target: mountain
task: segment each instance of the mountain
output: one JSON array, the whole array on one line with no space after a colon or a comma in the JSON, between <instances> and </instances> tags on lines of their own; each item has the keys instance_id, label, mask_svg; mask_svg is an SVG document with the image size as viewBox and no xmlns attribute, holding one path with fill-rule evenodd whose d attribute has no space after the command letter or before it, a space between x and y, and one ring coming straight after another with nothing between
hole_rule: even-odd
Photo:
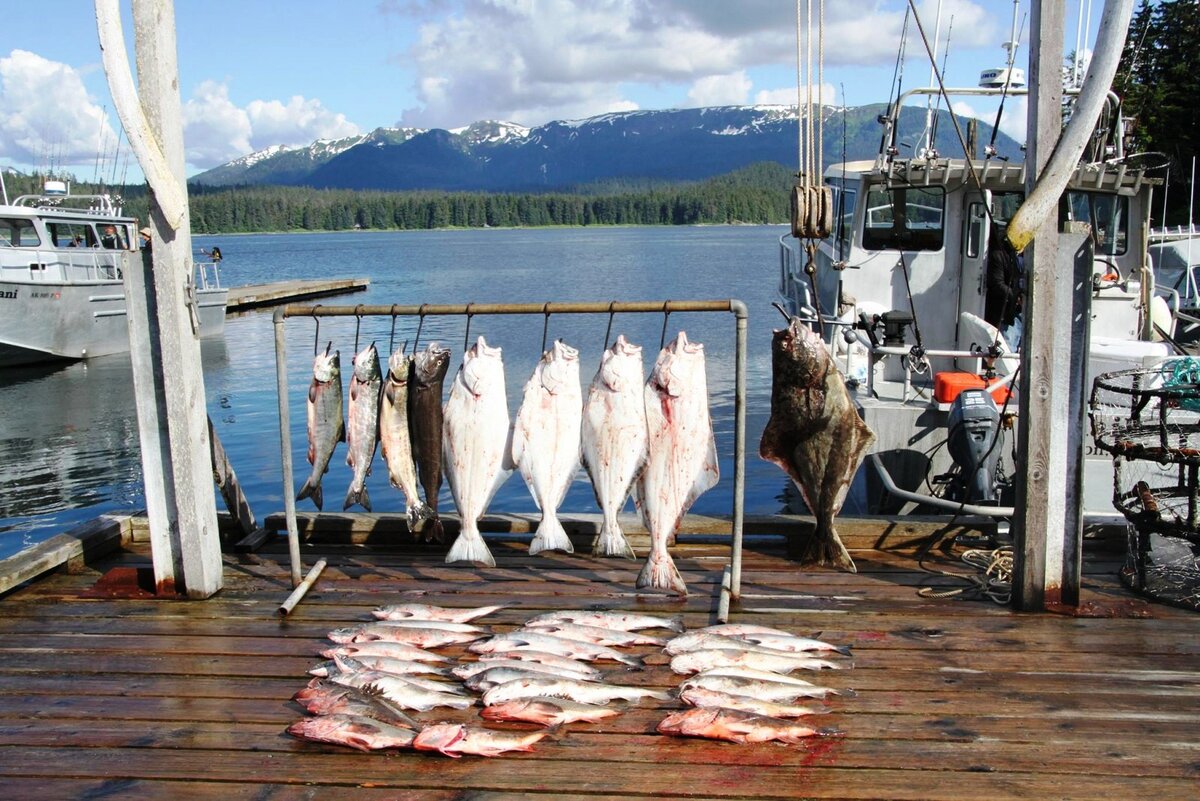
<instances>
[{"instance_id":1,"label":"mountain","mask_svg":"<svg viewBox=\"0 0 1200 801\"><path fill-rule=\"evenodd\" d=\"M612 113L577 121L555 121L531 129L507 122L483 121L456 130L399 128L378 129L365 136L333 141L319 141L306 148L264 150L198 175L191 180L201 185L266 184L366 190L429 190L515 192L565 190L605 181L693 182L771 160L792 167L797 163L797 114L794 106L733 106L706 108ZM851 108L825 108L824 163L875 158L882 130L876 121L883 104ZM947 111L939 112L936 148L943 153L961 153ZM924 123L924 109L906 106L901 115L901 143L914 140ZM1001 155L1019 156L1017 143L1002 134L996 140ZM991 127L981 122L980 140L990 140Z\"/></svg>"}]
</instances>

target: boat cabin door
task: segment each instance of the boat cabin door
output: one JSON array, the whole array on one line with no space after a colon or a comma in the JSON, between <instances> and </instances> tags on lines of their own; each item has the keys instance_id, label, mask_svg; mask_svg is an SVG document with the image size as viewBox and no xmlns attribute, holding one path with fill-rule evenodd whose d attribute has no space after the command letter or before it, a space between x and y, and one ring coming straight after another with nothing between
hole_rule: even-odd
<instances>
[{"instance_id":1,"label":"boat cabin door","mask_svg":"<svg viewBox=\"0 0 1200 801\"><path fill-rule=\"evenodd\" d=\"M964 228L960 243L959 259L961 266L958 313L960 322L962 312L968 312L981 318L984 314L988 252L989 222L988 209L992 200L990 190L971 190L964 193L963 223ZM958 328L958 349L967 349L972 345L972 341L962 341L972 335L962 329L961 322ZM967 365L959 369L971 369Z\"/></svg>"}]
</instances>

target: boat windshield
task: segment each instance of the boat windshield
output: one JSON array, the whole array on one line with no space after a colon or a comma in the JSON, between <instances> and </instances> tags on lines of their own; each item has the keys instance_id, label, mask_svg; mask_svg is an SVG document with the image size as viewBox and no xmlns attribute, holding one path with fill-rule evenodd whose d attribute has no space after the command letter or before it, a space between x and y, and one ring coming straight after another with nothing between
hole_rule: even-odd
<instances>
[{"instance_id":1,"label":"boat windshield","mask_svg":"<svg viewBox=\"0 0 1200 801\"><path fill-rule=\"evenodd\" d=\"M38 247L41 243L36 229L31 220L22 218L0 218L0 246L31 247Z\"/></svg>"},{"instance_id":2,"label":"boat windshield","mask_svg":"<svg viewBox=\"0 0 1200 801\"><path fill-rule=\"evenodd\" d=\"M942 187L907 187L891 188L876 184L867 191L863 246L869 250L935 251L941 249L943 244L943 216L945 197Z\"/></svg>"},{"instance_id":3,"label":"boat windshield","mask_svg":"<svg viewBox=\"0 0 1200 801\"><path fill-rule=\"evenodd\" d=\"M1128 235L1129 203L1127 197L1118 195L1073 191L1068 193L1068 204L1069 214L1072 221L1085 222L1091 225L1095 239L1097 255L1119 256L1126 253L1128 245Z\"/></svg>"}]
</instances>

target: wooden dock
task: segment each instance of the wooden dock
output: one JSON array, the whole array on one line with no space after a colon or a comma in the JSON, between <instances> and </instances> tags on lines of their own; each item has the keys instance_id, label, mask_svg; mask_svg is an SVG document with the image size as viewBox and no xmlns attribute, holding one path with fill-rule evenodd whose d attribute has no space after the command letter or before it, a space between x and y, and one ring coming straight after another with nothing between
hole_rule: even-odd
<instances>
[{"instance_id":1,"label":"wooden dock","mask_svg":"<svg viewBox=\"0 0 1200 801\"><path fill-rule=\"evenodd\" d=\"M712 535L682 536L674 553L692 595L684 602L634 591L639 563L554 553L529 557L525 534L490 535L496 569L443 564L440 551L413 544L386 519L334 517L307 525L306 566L323 556L330 566L290 619L280 621L274 611L290 590L286 543L277 537L256 553L225 554L225 589L203 602L108 597L97 579L151 564L137 524L119 551L15 589L0 601L0 784L11 799L148 798L528 799L532 798L647 799L1195 799L1200 781L1200 615L1132 597L1117 582L1121 543L1087 542L1082 615L1018 614L988 601L920 598L918 586L955 587L959 582L923 571L914 556L936 528L878 521L839 524L861 572L855 575L802 567L789 560L785 536L747 535L741 606L731 616L852 645L854 668L805 677L858 694L829 701L834 711L813 720L843 733L795 746L729 744L664 737L654 730L672 703L644 702L601 724L573 724L529 753L491 759L399 752L371 754L294 740L283 730L302 713L292 700L331 628L368 620L378 604L408 600L455 606L510 605L482 621L504 631L547 609L598 607L683 616L689 629L711 623L729 546ZM648 670L612 673L614 680L670 688L678 683L658 648L641 646ZM964 572L956 553L934 548L922 562L927 569ZM479 719L472 710L421 719Z\"/></svg>"},{"instance_id":2,"label":"wooden dock","mask_svg":"<svg viewBox=\"0 0 1200 801\"><path fill-rule=\"evenodd\" d=\"M235 312L258 307L282 304L299 300L362 291L366 290L370 282L368 278L331 278L282 281L236 287L230 287L228 291L227 312Z\"/></svg>"}]
</instances>

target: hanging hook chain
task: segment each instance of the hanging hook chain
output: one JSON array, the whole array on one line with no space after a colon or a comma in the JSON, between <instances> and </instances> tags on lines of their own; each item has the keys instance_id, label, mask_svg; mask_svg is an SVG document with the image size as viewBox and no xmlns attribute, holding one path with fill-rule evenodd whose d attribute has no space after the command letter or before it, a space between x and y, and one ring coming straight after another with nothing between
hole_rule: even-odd
<instances>
[{"instance_id":1,"label":"hanging hook chain","mask_svg":"<svg viewBox=\"0 0 1200 801\"><path fill-rule=\"evenodd\" d=\"M604 350L607 351L609 346L609 341L613 322L615 315L614 307L615 301L609 303L609 316L604 345Z\"/></svg>"},{"instance_id":2,"label":"hanging hook chain","mask_svg":"<svg viewBox=\"0 0 1200 801\"><path fill-rule=\"evenodd\" d=\"M355 306L356 326L354 351L356 355L358 353L359 339L362 317L361 308L362 310L362 303Z\"/></svg>"},{"instance_id":3,"label":"hanging hook chain","mask_svg":"<svg viewBox=\"0 0 1200 801\"><path fill-rule=\"evenodd\" d=\"M466 307L466 312L467 320L464 338L464 344L463 348L464 352L469 348L470 330L472 319L474 313L472 309L474 303L468 303Z\"/></svg>"},{"instance_id":4,"label":"hanging hook chain","mask_svg":"<svg viewBox=\"0 0 1200 801\"><path fill-rule=\"evenodd\" d=\"M414 347L413 354L415 355L419 346L419 342L422 328L426 313L426 308L428 304L422 304L418 310L419 320L418 326L414 340Z\"/></svg>"},{"instance_id":5,"label":"hanging hook chain","mask_svg":"<svg viewBox=\"0 0 1200 801\"><path fill-rule=\"evenodd\" d=\"M320 323L320 319L316 313L317 309L321 307L322 304L317 304L312 309L312 314L315 324L315 329L313 353L314 357L319 353Z\"/></svg>"},{"instance_id":6,"label":"hanging hook chain","mask_svg":"<svg viewBox=\"0 0 1200 801\"><path fill-rule=\"evenodd\" d=\"M548 328L550 317L550 313L548 309L549 303L543 305L544 322L542 339L541 352L543 355L546 351L546 345L548 333Z\"/></svg>"},{"instance_id":7,"label":"hanging hook chain","mask_svg":"<svg viewBox=\"0 0 1200 801\"><path fill-rule=\"evenodd\" d=\"M671 301L668 300L663 303L664 320L662 330L660 337L660 350L665 346L665 336L666 335L669 318L671 311L669 307Z\"/></svg>"},{"instance_id":8,"label":"hanging hook chain","mask_svg":"<svg viewBox=\"0 0 1200 801\"><path fill-rule=\"evenodd\" d=\"M396 312L396 305L392 304L392 321L389 339L389 356L394 350L394 336L397 317Z\"/></svg>"}]
</instances>

